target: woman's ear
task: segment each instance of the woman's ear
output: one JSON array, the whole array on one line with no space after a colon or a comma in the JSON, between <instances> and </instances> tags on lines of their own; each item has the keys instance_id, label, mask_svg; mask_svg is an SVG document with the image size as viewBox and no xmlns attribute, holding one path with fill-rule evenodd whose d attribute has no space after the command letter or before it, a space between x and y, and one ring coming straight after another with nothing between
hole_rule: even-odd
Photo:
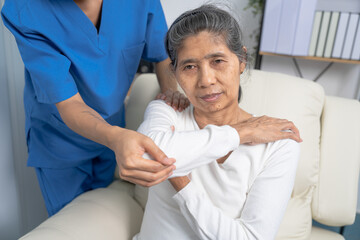
<instances>
[{"instance_id":1,"label":"woman's ear","mask_svg":"<svg viewBox=\"0 0 360 240\"><path fill-rule=\"evenodd\" d=\"M244 45L242 48L243 49L243 53L244 57L243 56L243 61L240 62L240 73L242 74L244 71L246 67L247 57L247 49Z\"/></svg>"},{"instance_id":2,"label":"woman's ear","mask_svg":"<svg viewBox=\"0 0 360 240\"><path fill-rule=\"evenodd\" d=\"M171 63L169 63L168 67L170 75L173 77L175 77L175 68L173 64Z\"/></svg>"},{"instance_id":3,"label":"woman's ear","mask_svg":"<svg viewBox=\"0 0 360 240\"><path fill-rule=\"evenodd\" d=\"M240 73L241 75L244 71L246 67L246 62L240 62Z\"/></svg>"}]
</instances>

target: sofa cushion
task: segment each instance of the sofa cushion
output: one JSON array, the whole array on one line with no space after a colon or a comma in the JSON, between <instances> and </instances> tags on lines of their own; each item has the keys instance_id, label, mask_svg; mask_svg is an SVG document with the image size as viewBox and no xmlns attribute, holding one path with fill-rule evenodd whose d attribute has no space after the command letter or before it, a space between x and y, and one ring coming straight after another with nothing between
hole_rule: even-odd
<instances>
[{"instance_id":1,"label":"sofa cushion","mask_svg":"<svg viewBox=\"0 0 360 240\"><path fill-rule=\"evenodd\" d=\"M310 240L345 240L345 238L339 234L336 233L331 231L316 227L312 227L311 231Z\"/></svg>"},{"instance_id":2,"label":"sofa cushion","mask_svg":"<svg viewBox=\"0 0 360 240\"><path fill-rule=\"evenodd\" d=\"M147 202L148 196L148 189L149 188L138 185L136 185L134 191L134 196L135 200L139 203L144 210Z\"/></svg>"},{"instance_id":3,"label":"sofa cushion","mask_svg":"<svg viewBox=\"0 0 360 240\"><path fill-rule=\"evenodd\" d=\"M310 235L311 231L312 221L312 215L310 206L314 189L314 186L311 186L305 191L301 194L299 194L291 198L289 202L283 219L276 237L276 240L299 240L308 239Z\"/></svg>"},{"instance_id":4,"label":"sofa cushion","mask_svg":"<svg viewBox=\"0 0 360 240\"><path fill-rule=\"evenodd\" d=\"M115 181L109 188L102 188L87 192L79 196L65 207L58 213L47 220L21 239L31 240L66 239L88 240L109 239L131 239L133 235L139 232L143 215L143 211L133 198L133 185L125 182ZM68 224L70 222L73 224Z\"/></svg>"}]
</instances>

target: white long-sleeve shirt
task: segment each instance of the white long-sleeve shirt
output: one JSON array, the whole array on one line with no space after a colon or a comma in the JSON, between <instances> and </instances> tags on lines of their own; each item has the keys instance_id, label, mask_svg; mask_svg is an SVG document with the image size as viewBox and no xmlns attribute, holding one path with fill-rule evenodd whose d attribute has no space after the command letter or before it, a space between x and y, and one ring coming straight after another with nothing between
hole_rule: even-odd
<instances>
[{"instance_id":1,"label":"white long-sleeve shirt","mask_svg":"<svg viewBox=\"0 0 360 240\"><path fill-rule=\"evenodd\" d=\"M200 130L193 116L193 108L189 107L184 112L176 112L162 101L158 100L150 103L146 111L144 121L138 131L152 138L155 142L168 156L176 159L176 169L173 176L182 176L190 173L191 182L180 191L176 192L169 182L165 181L149 189L149 194L140 233L134 239L148 240L175 239L183 240L190 239L222 239L226 240L257 239L274 239L278 229L293 187L299 153L299 144L292 140L284 140L252 146L239 145L239 138L236 130L228 126L219 127L210 125ZM233 151L226 161L221 165L215 161L231 151ZM171 131L171 126L175 126L175 131Z\"/></svg>"}]
</instances>

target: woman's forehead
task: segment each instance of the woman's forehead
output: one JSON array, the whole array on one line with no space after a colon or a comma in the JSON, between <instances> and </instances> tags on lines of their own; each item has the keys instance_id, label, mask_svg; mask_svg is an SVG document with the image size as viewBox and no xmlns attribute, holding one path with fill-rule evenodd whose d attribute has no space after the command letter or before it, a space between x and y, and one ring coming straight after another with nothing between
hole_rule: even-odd
<instances>
[{"instance_id":1,"label":"woman's forehead","mask_svg":"<svg viewBox=\"0 0 360 240\"><path fill-rule=\"evenodd\" d=\"M207 31L202 31L196 34L186 37L183 41L183 45L187 43L187 44L191 43L202 42L207 42L213 44L226 44L223 34L215 33Z\"/></svg>"},{"instance_id":2,"label":"woman's forehead","mask_svg":"<svg viewBox=\"0 0 360 240\"><path fill-rule=\"evenodd\" d=\"M210 54L217 52L222 52L225 54L229 52L230 52L230 50L226 44L224 37L222 35L206 32L200 32L200 33L188 37L184 39L182 43L180 48L178 50L178 57L184 57L184 55L201 54L207 55Z\"/></svg>"}]
</instances>

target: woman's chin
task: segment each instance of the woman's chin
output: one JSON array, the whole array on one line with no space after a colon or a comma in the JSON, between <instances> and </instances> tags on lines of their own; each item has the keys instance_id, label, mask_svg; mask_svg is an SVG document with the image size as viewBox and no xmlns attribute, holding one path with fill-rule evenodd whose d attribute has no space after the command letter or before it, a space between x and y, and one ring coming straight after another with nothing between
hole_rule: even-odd
<instances>
[{"instance_id":1,"label":"woman's chin","mask_svg":"<svg viewBox=\"0 0 360 240\"><path fill-rule=\"evenodd\" d=\"M221 112L224 114L229 111L232 112L237 108L239 107L237 101L234 101L234 103L225 103L221 101L207 102L201 101L201 103L199 103L196 105L193 104L194 108L204 113L212 113ZM224 111L225 109L225 113Z\"/></svg>"},{"instance_id":2,"label":"woman's chin","mask_svg":"<svg viewBox=\"0 0 360 240\"><path fill-rule=\"evenodd\" d=\"M201 108L200 108L202 112L207 113L212 113L217 112L222 110L223 108L222 104L218 102L212 102L214 103L210 103L202 104Z\"/></svg>"}]
</instances>

